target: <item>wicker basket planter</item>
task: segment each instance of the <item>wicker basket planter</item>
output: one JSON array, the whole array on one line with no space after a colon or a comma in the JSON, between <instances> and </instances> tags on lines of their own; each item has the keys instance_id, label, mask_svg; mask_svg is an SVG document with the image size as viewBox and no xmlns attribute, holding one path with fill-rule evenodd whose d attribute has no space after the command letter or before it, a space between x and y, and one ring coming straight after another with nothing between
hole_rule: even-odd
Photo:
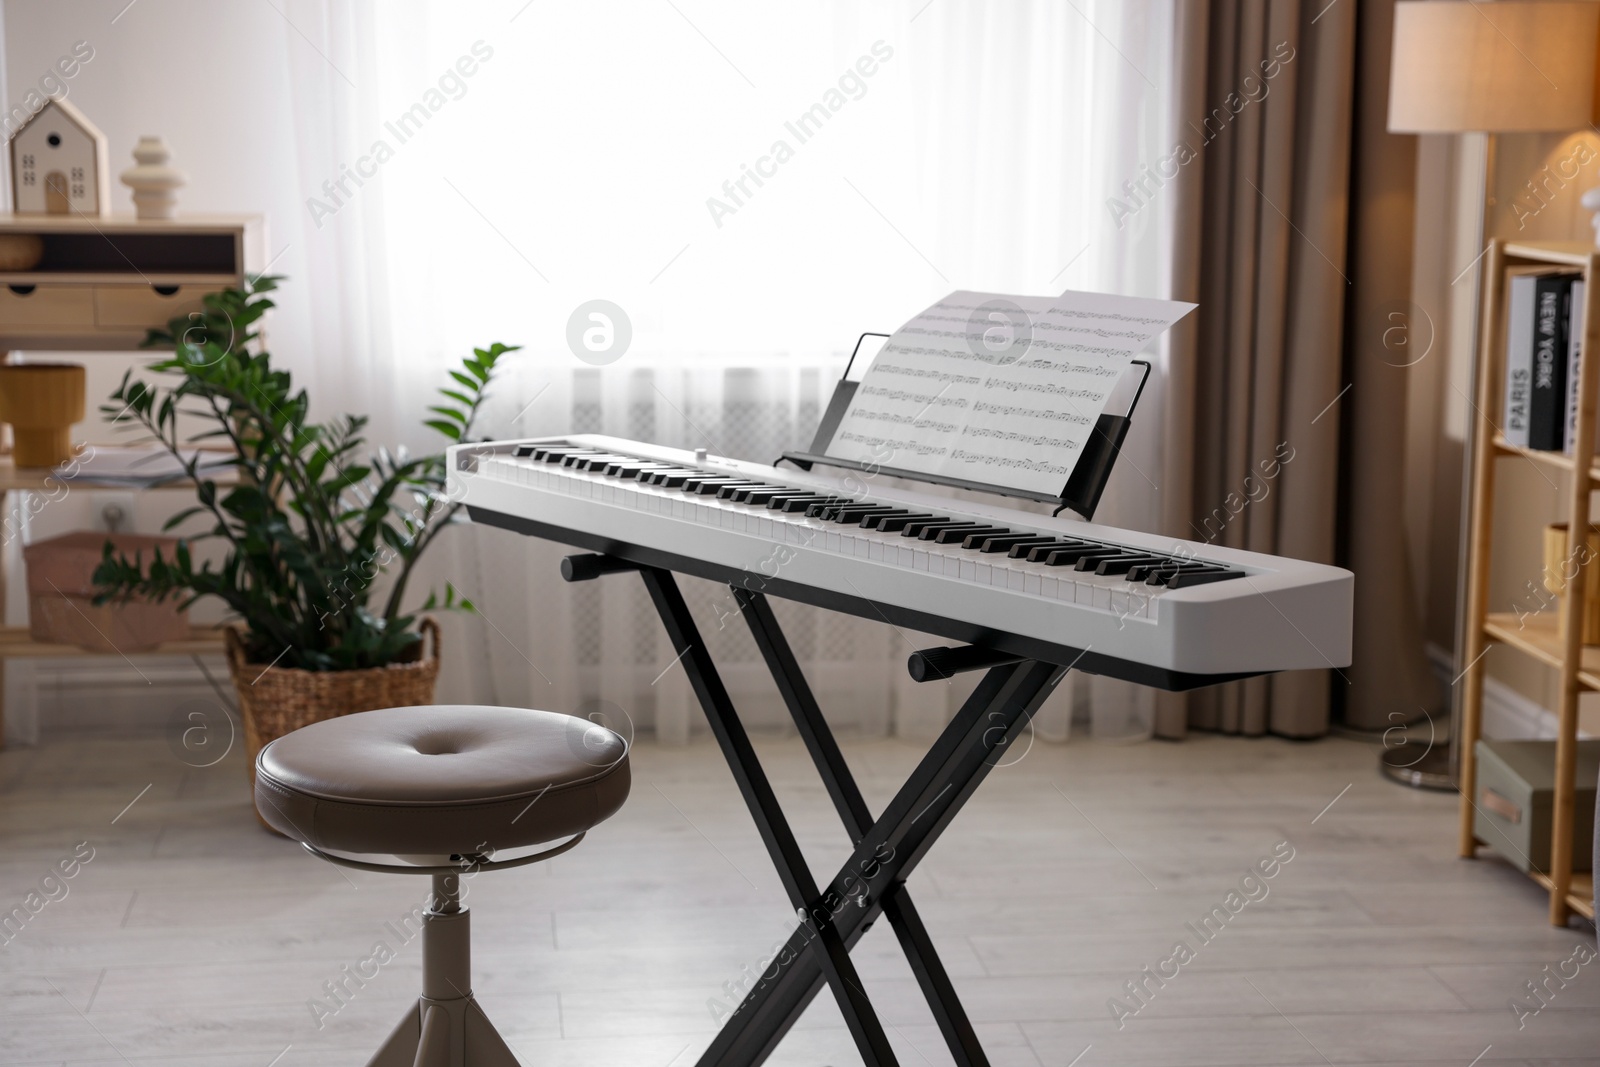
<instances>
[{"instance_id":1,"label":"wicker basket planter","mask_svg":"<svg viewBox=\"0 0 1600 1067\"><path fill-rule=\"evenodd\" d=\"M421 636L412 659L377 668L336 671L314 671L249 663L241 633L234 626L224 630L230 672L238 698L246 740L250 780L254 786L256 756L265 745L283 735L317 721L362 711L432 703L440 665L440 630L434 619L423 619L419 627ZM431 656L424 653L431 638Z\"/></svg>"}]
</instances>

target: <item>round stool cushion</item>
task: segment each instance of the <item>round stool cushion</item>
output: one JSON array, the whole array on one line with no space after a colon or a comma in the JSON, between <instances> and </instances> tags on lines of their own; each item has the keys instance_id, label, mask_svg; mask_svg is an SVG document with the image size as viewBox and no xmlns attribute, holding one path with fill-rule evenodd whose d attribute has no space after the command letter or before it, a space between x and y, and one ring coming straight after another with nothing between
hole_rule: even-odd
<instances>
[{"instance_id":1,"label":"round stool cushion","mask_svg":"<svg viewBox=\"0 0 1600 1067\"><path fill-rule=\"evenodd\" d=\"M488 706L414 706L357 713L318 722L279 738L262 749L256 762L256 808L271 826L295 840L338 852L433 855L487 853L551 841L587 830L615 813L629 794L628 744L616 733L581 718L546 711Z\"/></svg>"}]
</instances>

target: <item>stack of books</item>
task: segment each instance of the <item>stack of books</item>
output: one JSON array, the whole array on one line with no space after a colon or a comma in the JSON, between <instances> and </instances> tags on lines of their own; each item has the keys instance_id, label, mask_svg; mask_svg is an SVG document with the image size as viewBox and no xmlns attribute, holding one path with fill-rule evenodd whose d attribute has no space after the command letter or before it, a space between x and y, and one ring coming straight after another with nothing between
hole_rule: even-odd
<instances>
[{"instance_id":1,"label":"stack of books","mask_svg":"<svg viewBox=\"0 0 1600 1067\"><path fill-rule=\"evenodd\" d=\"M1577 384L1583 324L1584 282L1579 272L1545 269L1530 269L1511 273L1507 322L1507 374L1503 420L1504 435L1509 445L1537 450L1572 452L1574 444L1578 409Z\"/></svg>"}]
</instances>

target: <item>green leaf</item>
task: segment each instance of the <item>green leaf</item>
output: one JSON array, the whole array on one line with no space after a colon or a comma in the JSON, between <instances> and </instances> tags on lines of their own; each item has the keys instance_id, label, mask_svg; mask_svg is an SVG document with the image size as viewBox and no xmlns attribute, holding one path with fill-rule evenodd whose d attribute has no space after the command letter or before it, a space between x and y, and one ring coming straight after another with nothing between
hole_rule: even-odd
<instances>
[{"instance_id":1,"label":"green leaf","mask_svg":"<svg viewBox=\"0 0 1600 1067\"><path fill-rule=\"evenodd\" d=\"M442 406L428 406L428 410L454 420L461 424L464 428L468 421L467 415L454 409Z\"/></svg>"},{"instance_id":2,"label":"green leaf","mask_svg":"<svg viewBox=\"0 0 1600 1067\"><path fill-rule=\"evenodd\" d=\"M461 441L461 429L457 424L441 420L425 420L423 424L437 431L451 440L457 442Z\"/></svg>"}]
</instances>

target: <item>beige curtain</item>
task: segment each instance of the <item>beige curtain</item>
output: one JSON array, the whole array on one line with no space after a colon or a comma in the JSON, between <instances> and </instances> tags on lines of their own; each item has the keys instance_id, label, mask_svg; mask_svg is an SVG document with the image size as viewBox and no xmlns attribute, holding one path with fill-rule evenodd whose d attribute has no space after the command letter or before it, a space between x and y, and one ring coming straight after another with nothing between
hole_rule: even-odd
<instances>
[{"instance_id":1,"label":"beige curtain","mask_svg":"<svg viewBox=\"0 0 1600 1067\"><path fill-rule=\"evenodd\" d=\"M1157 715L1157 735L1176 738L1189 727L1236 733L1313 737L1327 732L1336 698L1353 710L1368 706L1350 691L1363 676L1380 692L1396 655L1421 662L1420 636L1404 649L1394 621L1396 602L1409 596L1410 584L1365 585L1362 577L1403 573L1398 497L1403 427L1403 375L1391 368L1388 386L1375 380L1373 360L1351 359L1352 342L1363 338L1360 315L1408 291L1410 218L1369 220L1358 197L1370 191L1369 163L1392 180L1396 162L1382 156L1392 138L1382 132L1391 3L1358 6L1350 1L1244 0L1180 5L1178 91L1182 95L1180 133L1199 149L1184 192L1194 209L1174 235L1173 292L1201 304L1194 326L1173 336L1170 405L1174 427L1168 470L1192 472L1186 490L1165 494L1166 519L1175 535L1289 557L1351 566L1358 574L1358 662L1369 670L1299 671L1164 699ZM1382 227L1400 230L1391 239L1405 259L1383 266ZM1401 160L1406 197L1409 206L1410 163Z\"/></svg>"}]
</instances>

